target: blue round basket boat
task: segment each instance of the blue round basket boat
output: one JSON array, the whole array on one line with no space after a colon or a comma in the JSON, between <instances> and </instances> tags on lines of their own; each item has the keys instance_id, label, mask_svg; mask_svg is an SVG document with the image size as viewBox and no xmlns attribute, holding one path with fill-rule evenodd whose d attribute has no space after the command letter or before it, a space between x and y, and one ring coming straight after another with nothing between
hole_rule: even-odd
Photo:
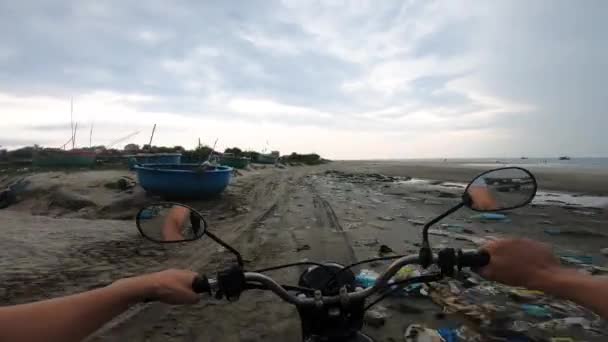
<instances>
[{"instance_id":1,"label":"blue round basket boat","mask_svg":"<svg viewBox=\"0 0 608 342\"><path fill-rule=\"evenodd\" d=\"M229 184L233 169L226 166L217 166L212 169L201 169L199 164L144 164L142 165L134 165L140 185L149 193L171 199L199 199L212 197L217 195L224 191Z\"/></svg>"}]
</instances>

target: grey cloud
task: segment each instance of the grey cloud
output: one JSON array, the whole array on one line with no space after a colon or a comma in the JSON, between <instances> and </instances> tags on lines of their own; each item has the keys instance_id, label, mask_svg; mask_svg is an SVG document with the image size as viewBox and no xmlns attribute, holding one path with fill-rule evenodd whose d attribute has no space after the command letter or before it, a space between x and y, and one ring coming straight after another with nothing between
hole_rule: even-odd
<instances>
[{"instance_id":1,"label":"grey cloud","mask_svg":"<svg viewBox=\"0 0 608 342\"><path fill-rule=\"evenodd\" d=\"M341 23L338 41L355 54L364 54L360 62L324 43L315 32L296 20L303 10L277 1L177 1L169 4L163 0L94 2L66 1L0 2L0 92L20 95L47 95L65 97L101 90L149 95L154 101L138 103L138 109L215 117L222 120L262 120L210 106L208 99L213 96L264 98L289 105L310 108L330 114L329 118L296 117L292 115L269 115L263 120L299 125L313 125L339 129L368 130L392 132L404 129L390 123L391 119L403 119L415 112L425 111L454 121L440 129L487 129L498 127L509 131L513 137L513 146L501 146L507 150L520 151L532 147L540 153L554 149L578 152L604 153L608 146L603 130L608 126L608 116L603 113L608 107L604 84L608 76L608 51L602 39L607 28L604 18L608 4L599 0L580 3L547 1L525 2L491 2L484 14L473 18L443 17L441 13L427 12L437 4L393 2L355 2L349 6L321 9L309 3L311 17L324 16ZM416 79L389 96L373 98L373 94L348 94L341 89L343 83L361 78L378 62L433 57L443 61L473 55L468 70L434 72ZM486 95L534 106L536 110L516 116L509 114L484 121L467 119L470 113L490 109L458 91L445 87L449 82L464 77L475 78ZM411 34L424 24L416 21L423 16L440 21L436 29L414 39ZM400 108L369 119L357 115L365 112L382 111L388 108ZM39 131L60 131L59 125L29 127ZM268 40L260 46L256 46L255 37ZM170 70L170 65L186 68L181 72ZM270 49L274 40L282 49Z\"/></svg>"}]
</instances>

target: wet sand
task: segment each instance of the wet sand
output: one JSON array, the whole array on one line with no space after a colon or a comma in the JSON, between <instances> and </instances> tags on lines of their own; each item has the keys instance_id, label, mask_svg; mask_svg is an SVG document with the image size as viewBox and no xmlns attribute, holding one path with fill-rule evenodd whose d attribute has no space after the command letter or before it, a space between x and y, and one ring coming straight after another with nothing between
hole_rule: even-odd
<instances>
[{"instance_id":1,"label":"wet sand","mask_svg":"<svg viewBox=\"0 0 608 342\"><path fill-rule=\"evenodd\" d=\"M428 179L462 182L467 182L483 171L504 166L500 164L489 166L468 165L455 162L423 161L338 161L333 163L334 167L341 170L356 170L360 172L375 172L392 176L405 176ZM597 195L608 195L608 170L588 169L577 169L561 167L540 167L531 165L526 167L533 172L537 179L540 190L552 190Z\"/></svg>"},{"instance_id":2,"label":"wet sand","mask_svg":"<svg viewBox=\"0 0 608 342\"><path fill-rule=\"evenodd\" d=\"M419 223L430 219L458 202L461 187L410 183L377 175L367 176L359 173L373 173L465 182L468 169L457 175L428 166L383 164L375 162L336 162L317 167L268 168L244 172L236 178L222 198L187 203L204 212L210 230L240 250L249 270L305 259L316 261L327 260L346 263L377 256L380 245L385 244L399 253L417 253L421 229ZM171 267L187 267L202 273L212 273L233 261L231 255L206 238L192 244L157 246L138 237L134 221L73 218L67 209L46 211L56 217L31 215L32 199L25 198L19 205L0 211L0 235L3 272L0 281L0 300L3 305L38 300L104 285L120 277ZM91 339L95 341L261 341L266 340L297 341L300 335L297 311L270 293L257 291L243 294L237 303L205 299L195 306L174 307L153 303L137 306L126 315L113 322ZM596 265L605 266L608 261L598 250L608 246L607 214L605 210L561 205L536 205L509 212L510 222L485 223L470 219L474 213L465 208L443 222L465 225L476 237L525 236L552 243L559 254L590 254ZM382 303L389 317L381 328L365 327L364 331L381 341L402 340L403 331L409 324L422 322L438 327L465 321L457 314L438 320L435 315L443 310L427 298L394 298ZM434 247L444 246L474 248L477 244L450 236L432 235ZM295 284L303 268L270 273L280 282ZM587 230L594 235L578 234L550 235L544 232L547 228L567 230ZM107 213L99 210L103 205L85 211L88 218ZM404 313L402 303L414 306L420 313ZM121 194L128 200L140 196L141 189L135 188L131 195ZM377 263L366 267L381 272L387 264ZM606 336L582 336L588 341L604 341ZM132 205L118 211L136 212L138 208ZM577 336L577 331L561 333L560 336ZM89 190L72 188L86 197ZM115 179L116 174L103 176ZM567 190L581 191L582 187Z\"/></svg>"}]
</instances>

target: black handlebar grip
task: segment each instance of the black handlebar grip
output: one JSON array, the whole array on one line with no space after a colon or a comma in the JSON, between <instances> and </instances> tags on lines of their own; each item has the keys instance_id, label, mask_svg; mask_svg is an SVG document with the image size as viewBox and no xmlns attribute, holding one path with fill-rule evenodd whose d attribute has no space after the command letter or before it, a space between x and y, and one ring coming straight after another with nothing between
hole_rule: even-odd
<instances>
[{"instance_id":1,"label":"black handlebar grip","mask_svg":"<svg viewBox=\"0 0 608 342\"><path fill-rule=\"evenodd\" d=\"M207 277L203 275L204 276L199 276L195 277L192 283L192 290L196 293L207 293L211 294L211 288Z\"/></svg>"},{"instance_id":2,"label":"black handlebar grip","mask_svg":"<svg viewBox=\"0 0 608 342\"><path fill-rule=\"evenodd\" d=\"M468 267L473 269L477 269L486 266L490 263L491 257L489 253L483 249L473 251L463 251L459 254L458 259L458 263L459 267Z\"/></svg>"}]
</instances>

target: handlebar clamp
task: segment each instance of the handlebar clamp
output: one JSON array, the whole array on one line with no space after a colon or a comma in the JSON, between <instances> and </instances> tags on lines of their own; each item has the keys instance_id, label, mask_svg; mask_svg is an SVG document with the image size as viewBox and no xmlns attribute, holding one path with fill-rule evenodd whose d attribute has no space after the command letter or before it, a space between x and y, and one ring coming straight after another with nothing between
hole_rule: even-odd
<instances>
[{"instance_id":1,"label":"handlebar clamp","mask_svg":"<svg viewBox=\"0 0 608 342\"><path fill-rule=\"evenodd\" d=\"M245 286L246 282L244 273L240 266L234 265L222 271L218 272L217 280L218 284L218 293L225 296L228 301L235 301L239 299L241 293L245 290Z\"/></svg>"}]
</instances>

